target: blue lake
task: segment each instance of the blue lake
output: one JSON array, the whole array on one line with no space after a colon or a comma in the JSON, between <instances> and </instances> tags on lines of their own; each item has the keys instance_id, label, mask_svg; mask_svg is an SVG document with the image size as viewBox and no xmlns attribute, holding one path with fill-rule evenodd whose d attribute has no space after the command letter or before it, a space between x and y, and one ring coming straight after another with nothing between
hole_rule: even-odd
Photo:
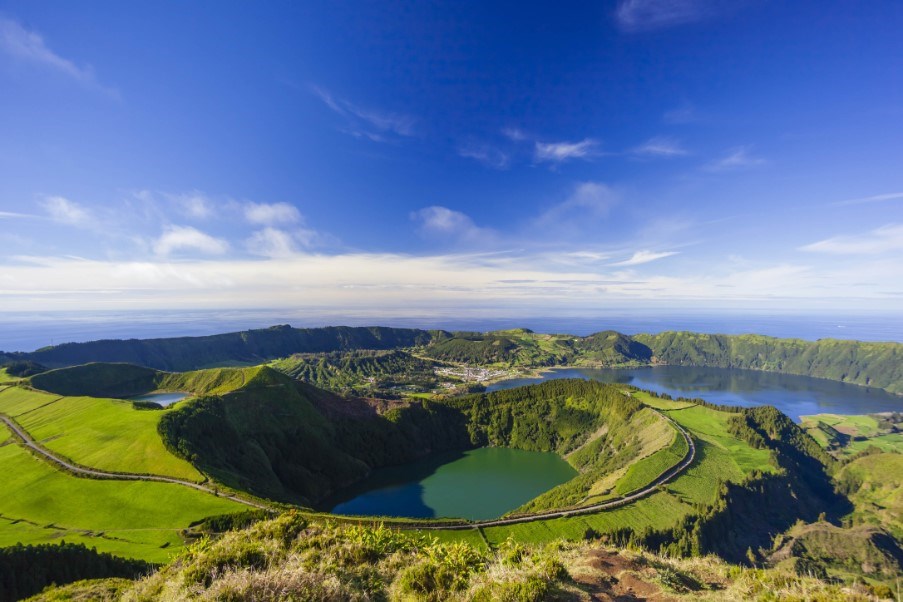
<instances>
[{"instance_id":1,"label":"blue lake","mask_svg":"<svg viewBox=\"0 0 903 602\"><path fill-rule=\"evenodd\" d=\"M742 406L773 405L798 422L800 416L820 413L861 414L903 410L903 396L893 395L882 390L822 379L750 370L672 366L658 366L626 369L594 369L564 368L548 371L538 378L521 378L502 381L486 387L488 391L507 389L552 379L577 378L632 385L644 389L677 397L700 398L716 404Z\"/></svg>"}]
</instances>

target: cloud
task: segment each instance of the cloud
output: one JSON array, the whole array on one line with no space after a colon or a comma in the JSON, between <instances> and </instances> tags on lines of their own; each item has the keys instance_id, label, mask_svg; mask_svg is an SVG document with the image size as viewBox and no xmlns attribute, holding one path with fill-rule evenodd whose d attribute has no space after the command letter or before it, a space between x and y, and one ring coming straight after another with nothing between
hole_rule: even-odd
<instances>
[{"instance_id":1,"label":"cloud","mask_svg":"<svg viewBox=\"0 0 903 602\"><path fill-rule=\"evenodd\" d=\"M548 162L559 163L574 159L583 159L591 156L598 143L593 140L588 138L578 142L561 142L547 143L536 141L535 146L534 159L538 162Z\"/></svg>"},{"instance_id":2,"label":"cloud","mask_svg":"<svg viewBox=\"0 0 903 602\"><path fill-rule=\"evenodd\" d=\"M343 130L348 134L369 139L378 142L386 141L385 134L391 134L403 137L409 137L415 135L415 125L417 120L411 116L361 107L346 100L334 96L326 90L317 86L311 86L312 91L329 109L345 118L348 123L347 129Z\"/></svg>"},{"instance_id":3,"label":"cloud","mask_svg":"<svg viewBox=\"0 0 903 602\"><path fill-rule=\"evenodd\" d=\"M881 202L903 199L903 192L899 192L895 193L891 193L883 194L860 198L846 200L833 203L832 204L837 206L852 205Z\"/></svg>"},{"instance_id":4,"label":"cloud","mask_svg":"<svg viewBox=\"0 0 903 602\"><path fill-rule=\"evenodd\" d=\"M477 143L468 143L458 147L458 153L461 157L473 159L488 167L496 169L506 169L510 163L510 156L505 152L487 144Z\"/></svg>"},{"instance_id":5,"label":"cloud","mask_svg":"<svg viewBox=\"0 0 903 602\"><path fill-rule=\"evenodd\" d=\"M623 31L635 33L669 28L703 20L710 17L728 7L726 2L715 0L621 0L615 11L615 18L618 25Z\"/></svg>"},{"instance_id":6,"label":"cloud","mask_svg":"<svg viewBox=\"0 0 903 602\"><path fill-rule=\"evenodd\" d=\"M42 36L34 31L29 31L16 21L0 16L0 51L17 60L42 66L73 79L84 85L97 89L113 96L119 96L117 91L103 86L96 80L93 70L89 66L81 67L52 51L46 44Z\"/></svg>"},{"instance_id":7,"label":"cloud","mask_svg":"<svg viewBox=\"0 0 903 602\"><path fill-rule=\"evenodd\" d=\"M802 251L840 255L874 255L886 253L903 251L903 224L888 224L863 235L847 235L830 238L801 247Z\"/></svg>"},{"instance_id":8,"label":"cloud","mask_svg":"<svg viewBox=\"0 0 903 602\"><path fill-rule=\"evenodd\" d=\"M454 238L464 241L476 241L481 240L485 241L494 237L493 231L487 228L478 227L468 215L442 206L430 206L411 213L411 219L420 223L419 233L425 237L433 237Z\"/></svg>"},{"instance_id":9,"label":"cloud","mask_svg":"<svg viewBox=\"0 0 903 602\"><path fill-rule=\"evenodd\" d=\"M168 195L171 200L175 202L182 214L193 219L207 219L214 215L214 204L200 191L195 190L188 193L173 195Z\"/></svg>"},{"instance_id":10,"label":"cloud","mask_svg":"<svg viewBox=\"0 0 903 602\"><path fill-rule=\"evenodd\" d=\"M213 237L192 227L171 225L166 227L162 235L154 242L153 247L155 254L162 256L167 256L177 251L196 251L211 255L220 255L225 253L229 247L228 243L224 240Z\"/></svg>"},{"instance_id":11,"label":"cloud","mask_svg":"<svg viewBox=\"0 0 903 602\"><path fill-rule=\"evenodd\" d=\"M294 238L291 234L283 230L268 227L257 231L246 241L246 247L251 254L273 258L283 258L292 256L296 254L297 250Z\"/></svg>"},{"instance_id":12,"label":"cloud","mask_svg":"<svg viewBox=\"0 0 903 602\"><path fill-rule=\"evenodd\" d=\"M619 197L611 188L604 184L590 181L578 184L570 196L564 201L553 206L537 218L536 224L542 227L558 226L578 222L584 222L588 219L597 219L606 215L614 205L618 203Z\"/></svg>"},{"instance_id":13,"label":"cloud","mask_svg":"<svg viewBox=\"0 0 903 602\"><path fill-rule=\"evenodd\" d=\"M678 252L656 252L645 250L635 252L629 259L610 264L612 266L634 266L648 263L678 254Z\"/></svg>"},{"instance_id":14,"label":"cloud","mask_svg":"<svg viewBox=\"0 0 903 602\"><path fill-rule=\"evenodd\" d=\"M689 155L688 151L681 146L679 142L671 138L661 137L654 137L641 145L632 149L632 153L637 155L655 157L675 157Z\"/></svg>"},{"instance_id":15,"label":"cloud","mask_svg":"<svg viewBox=\"0 0 903 602\"><path fill-rule=\"evenodd\" d=\"M751 155L751 146L741 146L732 149L722 158L705 165L705 169L709 171L725 171L749 168L762 165L766 162L764 159Z\"/></svg>"},{"instance_id":16,"label":"cloud","mask_svg":"<svg viewBox=\"0 0 903 602\"><path fill-rule=\"evenodd\" d=\"M528 137L526 133L520 129L515 127L508 127L502 129L502 135L511 140L517 142L528 140Z\"/></svg>"},{"instance_id":17,"label":"cloud","mask_svg":"<svg viewBox=\"0 0 903 602\"><path fill-rule=\"evenodd\" d=\"M0 211L0 219L4 219L27 218L31 218L38 217L33 215L27 214L18 213L14 212Z\"/></svg>"},{"instance_id":18,"label":"cloud","mask_svg":"<svg viewBox=\"0 0 903 602\"><path fill-rule=\"evenodd\" d=\"M665 112L662 117L663 122L673 125L681 125L694 122L698 119L698 116L695 109L688 102Z\"/></svg>"},{"instance_id":19,"label":"cloud","mask_svg":"<svg viewBox=\"0 0 903 602\"><path fill-rule=\"evenodd\" d=\"M253 224L264 225L268 226L281 224L294 223L302 221L302 216L296 207L290 204L282 202L270 204L250 202L244 205L244 214L247 221Z\"/></svg>"},{"instance_id":20,"label":"cloud","mask_svg":"<svg viewBox=\"0 0 903 602\"><path fill-rule=\"evenodd\" d=\"M79 204L60 196L52 196L43 200L41 204L51 219L57 222L73 225L82 225L87 224L90 220L90 213Z\"/></svg>"}]
</instances>

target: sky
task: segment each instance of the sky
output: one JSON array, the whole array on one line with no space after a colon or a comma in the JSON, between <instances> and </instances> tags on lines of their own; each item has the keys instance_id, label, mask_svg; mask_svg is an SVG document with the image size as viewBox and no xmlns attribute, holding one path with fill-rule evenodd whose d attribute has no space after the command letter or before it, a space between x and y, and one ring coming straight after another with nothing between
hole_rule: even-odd
<instances>
[{"instance_id":1,"label":"sky","mask_svg":"<svg viewBox=\"0 0 903 602\"><path fill-rule=\"evenodd\" d=\"M849 1L701 0L370 2L89 2L2 0L0 4L0 311L286 308L397 315L587 315L611 309L901 312L903 292L903 6L898 0Z\"/></svg>"}]
</instances>

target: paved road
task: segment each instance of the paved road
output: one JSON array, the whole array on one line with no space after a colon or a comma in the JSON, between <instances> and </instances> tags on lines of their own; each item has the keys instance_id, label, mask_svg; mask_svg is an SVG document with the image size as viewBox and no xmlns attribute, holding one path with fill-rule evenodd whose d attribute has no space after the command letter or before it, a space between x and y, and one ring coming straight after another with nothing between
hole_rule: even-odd
<instances>
[{"instance_id":1,"label":"paved road","mask_svg":"<svg viewBox=\"0 0 903 602\"><path fill-rule=\"evenodd\" d=\"M674 420L658 411L654 410L671 423L685 439L688 445L688 452L682 461L666 471L646 487L631 494L594 505L564 510L539 513L526 516L521 516L463 523L453 523L442 525L435 525L427 524L416 527L425 530L460 530L525 523L543 520L589 514L626 505L649 495L656 491L662 485L666 484L690 466L695 458L696 451L695 444L691 436L678 424Z\"/></svg>"},{"instance_id":2,"label":"paved road","mask_svg":"<svg viewBox=\"0 0 903 602\"><path fill-rule=\"evenodd\" d=\"M58 456L35 441L21 426L8 416L0 413L0 419L23 445L55 464L76 475L92 478L116 480L145 481L150 481L176 484L188 487L245 505L264 510L273 510L271 506L231 495L224 495L219 493L211 487L185 480L170 477L129 473L113 473L85 467L78 465Z\"/></svg>"}]
</instances>

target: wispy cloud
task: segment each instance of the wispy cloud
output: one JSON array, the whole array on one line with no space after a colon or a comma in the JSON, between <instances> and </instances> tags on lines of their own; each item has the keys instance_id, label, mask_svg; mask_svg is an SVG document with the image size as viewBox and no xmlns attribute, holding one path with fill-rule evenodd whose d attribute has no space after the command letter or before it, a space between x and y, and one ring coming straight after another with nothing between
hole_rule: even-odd
<instances>
[{"instance_id":1,"label":"wispy cloud","mask_svg":"<svg viewBox=\"0 0 903 602\"><path fill-rule=\"evenodd\" d=\"M732 149L723 157L707 164L704 168L709 171L725 171L755 167L766 163L765 159L755 156L751 153L752 147L748 146L741 146Z\"/></svg>"},{"instance_id":2,"label":"wispy cloud","mask_svg":"<svg viewBox=\"0 0 903 602\"><path fill-rule=\"evenodd\" d=\"M535 221L536 225L544 228L566 226L570 227L576 224L585 224L590 221L606 216L609 212L619 201L619 195L607 185L597 182L582 182L576 186L568 198L561 202L552 206L538 217Z\"/></svg>"},{"instance_id":3,"label":"wispy cloud","mask_svg":"<svg viewBox=\"0 0 903 602\"><path fill-rule=\"evenodd\" d=\"M525 141L529 139L529 138L525 132L519 128L515 127L507 127L502 129L502 135L511 140L516 142Z\"/></svg>"},{"instance_id":4,"label":"wispy cloud","mask_svg":"<svg viewBox=\"0 0 903 602\"><path fill-rule=\"evenodd\" d=\"M312 86L312 91L329 109L345 118L348 126L343 131L357 137L363 137L378 142L386 141L385 135L408 137L415 135L415 129L416 119L412 116L369 108L365 108L341 98L335 96L328 91L317 86Z\"/></svg>"},{"instance_id":5,"label":"wispy cloud","mask_svg":"<svg viewBox=\"0 0 903 602\"><path fill-rule=\"evenodd\" d=\"M51 219L56 222L79 226L88 224L91 219L91 215L87 209L77 203L60 196L52 196L46 198L40 203Z\"/></svg>"},{"instance_id":6,"label":"wispy cloud","mask_svg":"<svg viewBox=\"0 0 903 602\"><path fill-rule=\"evenodd\" d=\"M632 153L636 155L651 157L676 157L689 155L689 153L678 141L672 138L662 137L655 137L632 149Z\"/></svg>"},{"instance_id":7,"label":"wispy cloud","mask_svg":"<svg viewBox=\"0 0 903 602\"><path fill-rule=\"evenodd\" d=\"M246 247L251 254L273 258L280 258L289 257L297 253L296 243L293 237L289 232L271 227L268 227L261 230L254 232L250 238L246 241Z\"/></svg>"},{"instance_id":8,"label":"wispy cloud","mask_svg":"<svg viewBox=\"0 0 903 602\"><path fill-rule=\"evenodd\" d=\"M264 225L276 225L290 223L296 223L302 221L302 216L296 207L288 203L283 202L270 204L249 202L244 205L244 215L247 221L253 224Z\"/></svg>"},{"instance_id":9,"label":"wispy cloud","mask_svg":"<svg viewBox=\"0 0 903 602\"><path fill-rule=\"evenodd\" d=\"M8 18L0 17L0 51L16 60L40 66L64 75L88 87L96 89L114 97L118 97L118 91L103 85L96 79L93 69L89 66L80 66L56 53L48 47L41 35L24 27L18 22Z\"/></svg>"},{"instance_id":10,"label":"wispy cloud","mask_svg":"<svg viewBox=\"0 0 903 602\"><path fill-rule=\"evenodd\" d=\"M896 192L865 197L834 202L832 204L837 206L854 205L872 203L877 203L903 199L903 192Z\"/></svg>"},{"instance_id":11,"label":"wispy cloud","mask_svg":"<svg viewBox=\"0 0 903 602\"><path fill-rule=\"evenodd\" d=\"M180 212L187 217L195 219L208 219L214 215L214 203L203 193L194 189L193 191L186 193L171 195L167 195L177 206Z\"/></svg>"},{"instance_id":12,"label":"wispy cloud","mask_svg":"<svg viewBox=\"0 0 903 602\"><path fill-rule=\"evenodd\" d=\"M435 237L452 238L464 242L485 242L494 238L494 233L491 229L478 227L468 215L442 206L430 206L411 213L410 218L418 223L420 234L426 237Z\"/></svg>"},{"instance_id":13,"label":"wispy cloud","mask_svg":"<svg viewBox=\"0 0 903 602\"><path fill-rule=\"evenodd\" d=\"M903 251L903 224L888 224L864 234L848 235L833 237L801 247L803 251L841 255L874 255L893 252Z\"/></svg>"},{"instance_id":14,"label":"wispy cloud","mask_svg":"<svg viewBox=\"0 0 903 602\"><path fill-rule=\"evenodd\" d=\"M543 142L537 141L535 144L534 159L538 162L546 162L559 163L574 159L585 159L593 156L594 152L598 145L596 141L588 138L581 141L573 142L566 141L560 142Z\"/></svg>"},{"instance_id":15,"label":"wispy cloud","mask_svg":"<svg viewBox=\"0 0 903 602\"><path fill-rule=\"evenodd\" d=\"M622 267L639 265L648 263L678 254L676 251L662 252L655 252L647 250L642 250L636 252L628 259L610 264L612 266L617 266Z\"/></svg>"},{"instance_id":16,"label":"wispy cloud","mask_svg":"<svg viewBox=\"0 0 903 602\"><path fill-rule=\"evenodd\" d=\"M153 247L155 254L162 256L167 256L179 251L194 251L211 255L222 255L230 249L227 241L211 236L193 227L185 226L170 225L165 228L163 234L154 242Z\"/></svg>"},{"instance_id":17,"label":"wispy cloud","mask_svg":"<svg viewBox=\"0 0 903 602\"><path fill-rule=\"evenodd\" d=\"M665 112L662 116L663 122L672 125L681 125L691 123L698 120L697 110L690 104L686 102L678 106Z\"/></svg>"},{"instance_id":18,"label":"wispy cloud","mask_svg":"<svg viewBox=\"0 0 903 602\"><path fill-rule=\"evenodd\" d=\"M506 169L510 164L510 155L502 150L488 144L471 142L463 144L458 147L458 152L459 156L475 160L490 168L497 169Z\"/></svg>"},{"instance_id":19,"label":"wispy cloud","mask_svg":"<svg viewBox=\"0 0 903 602\"><path fill-rule=\"evenodd\" d=\"M38 216L33 215L14 212L0 211L0 219L5 219L28 218L33 218Z\"/></svg>"},{"instance_id":20,"label":"wispy cloud","mask_svg":"<svg viewBox=\"0 0 903 602\"><path fill-rule=\"evenodd\" d=\"M723 4L712 0L621 0L615 12L616 21L620 28L627 32L639 32L664 29L695 22L708 18L719 12L724 8Z\"/></svg>"}]
</instances>

